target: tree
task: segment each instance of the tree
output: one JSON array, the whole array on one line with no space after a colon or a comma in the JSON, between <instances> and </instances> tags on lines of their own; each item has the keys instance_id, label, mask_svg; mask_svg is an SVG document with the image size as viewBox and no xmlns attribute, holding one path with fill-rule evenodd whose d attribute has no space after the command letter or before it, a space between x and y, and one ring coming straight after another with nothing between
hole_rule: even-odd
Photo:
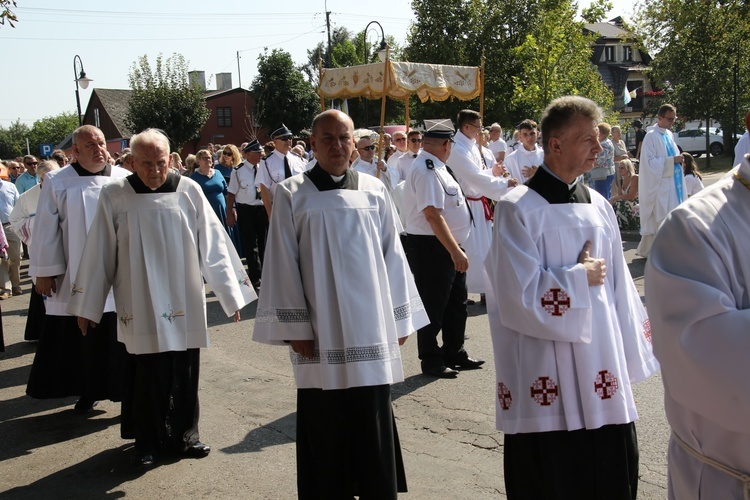
<instances>
[{"instance_id":1,"label":"tree","mask_svg":"<svg viewBox=\"0 0 750 500\"><path fill-rule=\"evenodd\" d=\"M266 51L258 57L258 73L253 81L250 89L254 97L259 110L258 120L265 127L274 127L283 123L293 131L297 132L309 126L319 107L319 99L311 83L305 78L301 69L296 67L289 53L279 49L274 49L270 54Z\"/></svg>"},{"instance_id":2,"label":"tree","mask_svg":"<svg viewBox=\"0 0 750 500\"><path fill-rule=\"evenodd\" d=\"M62 141L72 132L78 127L78 121L77 114L72 112L64 112L58 115L43 118L34 122L29 135L30 149L33 154L39 154L41 144L51 144L56 145Z\"/></svg>"},{"instance_id":3,"label":"tree","mask_svg":"<svg viewBox=\"0 0 750 500\"><path fill-rule=\"evenodd\" d=\"M15 27L14 22L17 22L17 17L10 7L17 7L16 0L0 0L0 25L5 25L6 21L11 27Z\"/></svg>"},{"instance_id":4,"label":"tree","mask_svg":"<svg viewBox=\"0 0 750 500\"><path fill-rule=\"evenodd\" d=\"M172 149L179 152L183 144L197 136L209 117L210 111L206 105L204 89L196 83L190 83L188 76L188 63L182 55L176 53L165 60L161 54L156 58L156 64L153 70L145 54L132 64L129 79L132 92L125 119L126 125L135 133L150 127L162 129L169 137Z\"/></svg>"},{"instance_id":5,"label":"tree","mask_svg":"<svg viewBox=\"0 0 750 500\"><path fill-rule=\"evenodd\" d=\"M724 0L717 2L706 0L661 0L657 2L645 2L636 21L636 26L648 50L655 54L652 64L654 78L661 87L667 90L668 96L665 100L675 104L682 118L699 119L708 123L711 118L719 119L725 132L725 154L733 154L732 131L737 124L734 119L733 90L737 89L741 118L750 103L750 72L744 62L740 64L739 55L746 55L750 49L750 22L747 3L743 0ZM737 86L733 85L734 69L738 74ZM710 165L710 156L706 165Z\"/></svg>"},{"instance_id":6,"label":"tree","mask_svg":"<svg viewBox=\"0 0 750 500\"><path fill-rule=\"evenodd\" d=\"M18 119L7 128L0 127L0 158L7 159L11 159L26 154L26 139L29 138L30 132L29 127Z\"/></svg>"},{"instance_id":7,"label":"tree","mask_svg":"<svg viewBox=\"0 0 750 500\"><path fill-rule=\"evenodd\" d=\"M613 93L605 85L595 65L591 62L592 44L597 35L584 33L584 21L576 21L576 5L567 0L554 0L546 2L545 14L526 36L523 42L512 51L514 58L523 61L524 72L513 76L513 103L520 109L524 109L527 117L539 118L542 112L553 99L566 95L581 95L592 99L605 109L610 109L613 102ZM605 10L595 7L597 13ZM591 23L599 19L590 19Z\"/></svg>"}]
</instances>

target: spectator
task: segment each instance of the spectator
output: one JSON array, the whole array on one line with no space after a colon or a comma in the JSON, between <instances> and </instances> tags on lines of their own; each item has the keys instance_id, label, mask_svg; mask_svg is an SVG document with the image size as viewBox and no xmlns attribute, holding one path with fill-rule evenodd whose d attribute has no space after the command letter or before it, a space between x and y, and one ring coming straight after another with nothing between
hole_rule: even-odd
<instances>
[{"instance_id":1,"label":"spectator","mask_svg":"<svg viewBox=\"0 0 750 500\"><path fill-rule=\"evenodd\" d=\"M212 158L211 153L205 149L199 151L196 155L198 162L198 167L190 176L191 179L198 183L202 190L211 207L228 233L231 228L227 226L226 222L227 218L227 210L225 197L228 191L228 186L224 178L214 167L211 162Z\"/></svg>"},{"instance_id":2,"label":"spectator","mask_svg":"<svg viewBox=\"0 0 750 500\"><path fill-rule=\"evenodd\" d=\"M592 188L607 199L611 199L611 188L615 173L614 162L614 147L609 137L611 130L611 126L607 123L602 123L598 124L599 135L599 139L602 150L597 156L595 164L595 168L591 170Z\"/></svg>"},{"instance_id":3,"label":"spectator","mask_svg":"<svg viewBox=\"0 0 750 500\"><path fill-rule=\"evenodd\" d=\"M685 178L686 195L689 197L697 193L704 188L702 181L702 177L698 169L696 161L690 153L681 153L684 159L683 166L683 171Z\"/></svg>"},{"instance_id":4,"label":"spectator","mask_svg":"<svg viewBox=\"0 0 750 500\"><path fill-rule=\"evenodd\" d=\"M640 226L640 221L638 213L638 176L635 172L632 160L626 159L619 162L618 167L618 181L614 189L614 194L610 199L616 214L620 230L638 230Z\"/></svg>"},{"instance_id":5,"label":"spectator","mask_svg":"<svg viewBox=\"0 0 750 500\"><path fill-rule=\"evenodd\" d=\"M0 300L4 300L14 295L20 295L23 293L21 288L20 279L21 241L13 229L9 218L11 212L19 197L16 187L12 182L0 180L0 218L8 245L6 257L0 263ZM10 288L7 286L10 280Z\"/></svg>"},{"instance_id":6,"label":"spectator","mask_svg":"<svg viewBox=\"0 0 750 500\"><path fill-rule=\"evenodd\" d=\"M18 177L15 184L20 195L38 183L39 181L36 174L38 163L38 159L32 155L26 155L23 159L26 171Z\"/></svg>"}]
</instances>

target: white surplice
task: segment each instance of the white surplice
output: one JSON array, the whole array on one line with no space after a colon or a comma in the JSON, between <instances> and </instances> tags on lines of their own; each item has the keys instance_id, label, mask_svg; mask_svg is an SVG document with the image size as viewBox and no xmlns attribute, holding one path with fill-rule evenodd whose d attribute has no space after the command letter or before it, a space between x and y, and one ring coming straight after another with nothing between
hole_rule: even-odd
<instances>
[{"instance_id":1,"label":"white surplice","mask_svg":"<svg viewBox=\"0 0 750 500\"><path fill-rule=\"evenodd\" d=\"M102 189L99 205L88 235L81 265L76 276L69 308L70 313L96 321L102 316L106 291L113 286L118 320L118 338L131 354L147 354L208 347L205 291L203 277L210 286L228 317L256 298L248 276L224 228L205 197L199 185L189 178L182 177L174 193L136 193L127 179L118 180Z\"/></svg>"},{"instance_id":2,"label":"white surplice","mask_svg":"<svg viewBox=\"0 0 750 500\"><path fill-rule=\"evenodd\" d=\"M10 213L9 218L14 230L24 244L30 247L36 211L41 191L41 184L36 184L23 193L19 198Z\"/></svg>"},{"instance_id":3,"label":"white surplice","mask_svg":"<svg viewBox=\"0 0 750 500\"><path fill-rule=\"evenodd\" d=\"M364 161L360 156L351 166L350 168L369 175L376 177L378 172L377 159L375 158L369 162ZM396 169L391 167L386 164L386 171L380 171L380 175L378 178L386 184L390 191L397 186L400 180L399 172Z\"/></svg>"},{"instance_id":4,"label":"white surplice","mask_svg":"<svg viewBox=\"0 0 750 500\"><path fill-rule=\"evenodd\" d=\"M538 167L544 162L544 152L542 148L537 146L534 150L530 151L525 148L520 142L517 148L505 157L504 163L506 168L510 174L511 178L516 178L520 185L524 183L530 178L524 176L522 173L524 167Z\"/></svg>"},{"instance_id":5,"label":"white surplice","mask_svg":"<svg viewBox=\"0 0 750 500\"><path fill-rule=\"evenodd\" d=\"M371 176L358 174L358 190L339 189L320 191L306 174L295 176L278 185L269 230L253 339L263 343L282 345L289 340L315 340L315 359L304 358L289 349L298 388L340 389L396 383L404 380L398 339L407 336L429 322L412 277L398 234L399 226L393 205L383 183Z\"/></svg>"},{"instance_id":6,"label":"white surplice","mask_svg":"<svg viewBox=\"0 0 750 500\"><path fill-rule=\"evenodd\" d=\"M494 176L492 172L493 162L488 164L489 168L485 168L476 142L470 139L459 131L454 137L455 143L446 164L450 167L457 179L466 198L473 217L473 225L469 236L463 246L469 262L466 279L467 291L473 293L486 293L486 273L483 264L491 244L492 232L492 221L486 218L484 204L480 198L483 196L492 200L499 200L508 190L508 178ZM488 152L488 148L483 148L483 152Z\"/></svg>"},{"instance_id":7,"label":"white surplice","mask_svg":"<svg viewBox=\"0 0 750 500\"><path fill-rule=\"evenodd\" d=\"M45 177L38 204L32 236L35 244L29 248L30 258L29 275L36 277L56 277L56 292L45 301L46 313L55 316L68 316L67 307L71 292L71 281L78 269L87 233L95 215L100 191L105 184L128 176L132 172L117 166L111 166L111 176L95 175L79 176L72 164L60 169L49 172ZM114 311L114 300L110 292L104 312Z\"/></svg>"},{"instance_id":8,"label":"white surplice","mask_svg":"<svg viewBox=\"0 0 750 500\"><path fill-rule=\"evenodd\" d=\"M750 191L737 180L731 178L720 181L692 197L670 213L657 233L645 272L646 298L653 331L654 351L662 365L666 415L673 432L693 450L737 471L750 475L750 395L745 382L750 373L747 355L750 350L750 265L747 240L750 233ZM669 446L669 497L675 499L743 499L741 482L692 456L671 439ZM750 160L744 159L738 173L750 181Z\"/></svg>"},{"instance_id":9,"label":"white surplice","mask_svg":"<svg viewBox=\"0 0 750 500\"><path fill-rule=\"evenodd\" d=\"M747 154L750 154L750 132L746 131L740 138L735 146L735 155L733 165L736 166L740 164Z\"/></svg>"},{"instance_id":10,"label":"white surplice","mask_svg":"<svg viewBox=\"0 0 750 500\"><path fill-rule=\"evenodd\" d=\"M493 242L486 263L491 285L486 297L495 357L497 382L496 403L498 429L509 434L598 428L605 425L630 423L638 418L631 389L631 383L643 380L659 369L651 351L647 317L625 261L616 217L608 201L589 188L592 203L551 204L527 186L519 185L500 200L496 206ZM593 243L591 257L606 259L607 273L604 286L589 286L583 265L576 262L587 239Z\"/></svg>"}]
</instances>

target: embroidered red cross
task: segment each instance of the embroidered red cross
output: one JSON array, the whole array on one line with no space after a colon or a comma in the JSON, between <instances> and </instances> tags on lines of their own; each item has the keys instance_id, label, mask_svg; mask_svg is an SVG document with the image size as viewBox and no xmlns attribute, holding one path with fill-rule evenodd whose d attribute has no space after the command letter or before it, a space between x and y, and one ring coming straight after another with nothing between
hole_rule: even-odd
<instances>
[{"instance_id":1,"label":"embroidered red cross","mask_svg":"<svg viewBox=\"0 0 750 500\"><path fill-rule=\"evenodd\" d=\"M498 383L498 388L497 392L499 404L503 410L508 410L512 403L512 397L510 391L503 382Z\"/></svg>"},{"instance_id":2,"label":"embroidered red cross","mask_svg":"<svg viewBox=\"0 0 750 500\"><path fill-rule=\"evenodd\" d=\"M646 319L643 324L643 332L646 339L649 343L652 343L652 337L650 321L649 319Z\"/></svg>"},{"instance_id":3,"label":"embroidered red cross","mask_svg":"<svg viewBox=\"0 0 750 500\"><path fill-rule=\"evenodd\" d=\"M531 397L539 404L543 406L550 406L555 401L559 394L559 390L554 380L549 377L543 376L534 381L531 387Z\"/></svg>"},{"instance_id":4,"label":"embroidered red cross","mask_svg":"<svg viewBox=\"0 0 750 500\"><path fill-rule=\"evenodd\" d=\"M544 310L554 316L562 316L569 308L571 304L570 298L568 296L564 291L559 288L553 288L543 294L545 295L541 299L541 305L546 309Z\"/></svg>"},{"instance_id":5,"label":"embroidered red cross","mask_svg":"<svg viewBox=\"0 0 750 500\"><path fill-rule=\"evenodd\" d=\"M596 394L603 400L612 398L612 397L616 392L618 388L618 382L617 378L606 370L602 370L597 375L595 379L594 386Z\"/></svg>"}]
</instances>

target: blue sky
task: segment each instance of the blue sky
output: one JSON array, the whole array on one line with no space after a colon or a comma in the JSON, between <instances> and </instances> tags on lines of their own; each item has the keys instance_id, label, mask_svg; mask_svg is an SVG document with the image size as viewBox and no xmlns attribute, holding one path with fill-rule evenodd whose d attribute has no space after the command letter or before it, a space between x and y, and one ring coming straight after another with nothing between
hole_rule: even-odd
<instances>
[{"instance_id":1,"label":"blue sky","mask_svg":"<svg viewBox=\"0 0 750 500\"><path fill-rule=\"evenodd\" d=\"M306 50L325 40L325 12L330 10L332 27L343 26L354 32L362 30L371 20L379 21L386 33L403 45L413 16L409 0L381 0L370 2L335 0L289 0L280 4L255 0L215 0L207 2L162 0L158 1L134 0L124 3L81 0L72 3L55 0L19 0L15 11L19 18L15 29L0 27L0 40L6 72L0 79L0 126L6 127L17 118L30 125L38 118L76 110L73 60L75 55L80 55L88 77L94 80L88 90L81 90L81 106L84 111L93 88L128 88L128 72L134 61L146 53L152 62L160 52L167 56L179 51L189 61L190 69L205 71L210 88L215 88L215 73L231 72L234 86L239 84L237 51L242 87L248 87L255 75L258 55L265 49L284 48L299 65L306 59ZM631 14L632 4L623 0L616 0L609 17ZM372 27L367 39L374 43L380 38ZM268 12L282 7L284 12Z\"/></svg>"}]
</instances>

